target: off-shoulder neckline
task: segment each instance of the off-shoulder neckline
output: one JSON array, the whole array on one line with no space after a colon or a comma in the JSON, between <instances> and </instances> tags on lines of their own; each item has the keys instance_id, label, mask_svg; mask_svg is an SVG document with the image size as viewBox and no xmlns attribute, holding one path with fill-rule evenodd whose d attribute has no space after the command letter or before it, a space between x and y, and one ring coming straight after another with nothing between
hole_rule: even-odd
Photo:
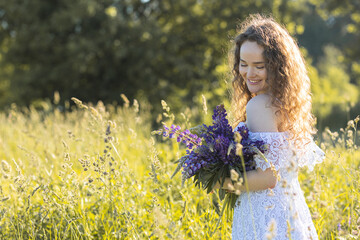
<instances>
[{"instance_id":1,"label":"off-shoulder neckline","mask_svg":"<svg viewBox=\"0 0 360 240\"><path fill-rule=\"evenodd\" d=\"M271 135L271 134L278 135L276 134L283 135L287 135L288 133L287 131L283 132L253 132L249 130L249 133L254 134L262 134ZM235 129L239 127L241 123L242 124L246 126L248 125L244 122L240 122Z\"/></svg>"}]
</instances>

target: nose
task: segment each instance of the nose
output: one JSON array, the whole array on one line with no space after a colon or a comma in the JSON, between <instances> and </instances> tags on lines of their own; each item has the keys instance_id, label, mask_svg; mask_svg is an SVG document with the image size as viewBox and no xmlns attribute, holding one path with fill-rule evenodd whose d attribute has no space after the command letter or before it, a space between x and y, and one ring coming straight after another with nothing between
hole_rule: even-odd
<instances>
[{"instance_id":1,"label":"nose","mask_svg":"<svg viewBox=\"0 0 360 240\"><path fill-rule=\"evenodd\" d=\"M256 71L254 67L248 67L247 76L248 77L250 78L255 76L256 75Z\"/></svg>"}]
</instances>

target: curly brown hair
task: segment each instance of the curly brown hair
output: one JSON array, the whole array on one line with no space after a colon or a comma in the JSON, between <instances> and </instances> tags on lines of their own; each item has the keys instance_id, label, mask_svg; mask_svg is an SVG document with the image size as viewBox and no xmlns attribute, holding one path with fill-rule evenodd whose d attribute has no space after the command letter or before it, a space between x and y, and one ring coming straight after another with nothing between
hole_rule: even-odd
<instances>
[{"instance_id":1,"label":"curly brown hair","mask_svg":"<svg viewBox=\"0 0 360 240\"><path fill-rule=\"evenodd\" d=\"M235 37L234 42L234 47L231 54L233 63L232 68L233 78L232 85L234 90L232 100L233 114L237 125L241 121L246 121L246 104L253 96L246 86L246 82L239 73L240 51L241 45L246 41L250 41L255 42L264 48L265 67L268 73L266 81L269 87L269 92L271 96L272 105L278 110L277 114L280 114L280 120L278 127L278 131L287 131L291 133L291 139L297 139L306 138L315 133L314 124L315 120L311 112L311 105L310 82L307 72L304 59L296 42L290 35L287 30L270 17L266 17L259 14L251 15L240 26L240 34Z\"/></svg>"}]
</instances>

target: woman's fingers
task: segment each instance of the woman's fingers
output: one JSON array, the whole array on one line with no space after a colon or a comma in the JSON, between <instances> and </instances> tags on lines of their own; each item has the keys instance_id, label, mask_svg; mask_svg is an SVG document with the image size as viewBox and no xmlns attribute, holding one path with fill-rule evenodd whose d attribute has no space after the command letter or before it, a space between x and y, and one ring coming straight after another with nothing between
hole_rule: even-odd
<instances>
[{"instance_id":1,"label":"woman's fingers","mask_svg":"<svg viewBox=\"0 0 360 240\"><path fill-rule=\"evenodd\" d=\"M227 188L229 191L235 191L234 185L232 183L228 183Z\"/></svg>"},{"instance_id":2,"label":"woman's fingers","mask_svg":"<svg viewBox=\"0 0 360 240\"><path fill-rule=\"evenodd\" d=\"M235 189L234 185L233 185L231 180L230 179L226 179L222 188L230 191L235 191Z\"/></svg>"}]
</instances>

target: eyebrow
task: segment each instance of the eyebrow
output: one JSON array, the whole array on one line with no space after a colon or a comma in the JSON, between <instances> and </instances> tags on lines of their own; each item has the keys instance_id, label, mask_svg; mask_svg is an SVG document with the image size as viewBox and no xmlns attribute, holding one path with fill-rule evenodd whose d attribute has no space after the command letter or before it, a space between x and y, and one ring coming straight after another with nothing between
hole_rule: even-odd
<instances>
[{"instance_id":1,"label":"eyebrow","mask_svg":"<svg viewBox=\"0 0 360 240\"><path fill-rule=\"evenodd\" d=\"M264 64L266 62L253 62L253 64ZM239 60L245 62L247 62L245 60L241 59Z\"/></svg>"}]
</instances>

